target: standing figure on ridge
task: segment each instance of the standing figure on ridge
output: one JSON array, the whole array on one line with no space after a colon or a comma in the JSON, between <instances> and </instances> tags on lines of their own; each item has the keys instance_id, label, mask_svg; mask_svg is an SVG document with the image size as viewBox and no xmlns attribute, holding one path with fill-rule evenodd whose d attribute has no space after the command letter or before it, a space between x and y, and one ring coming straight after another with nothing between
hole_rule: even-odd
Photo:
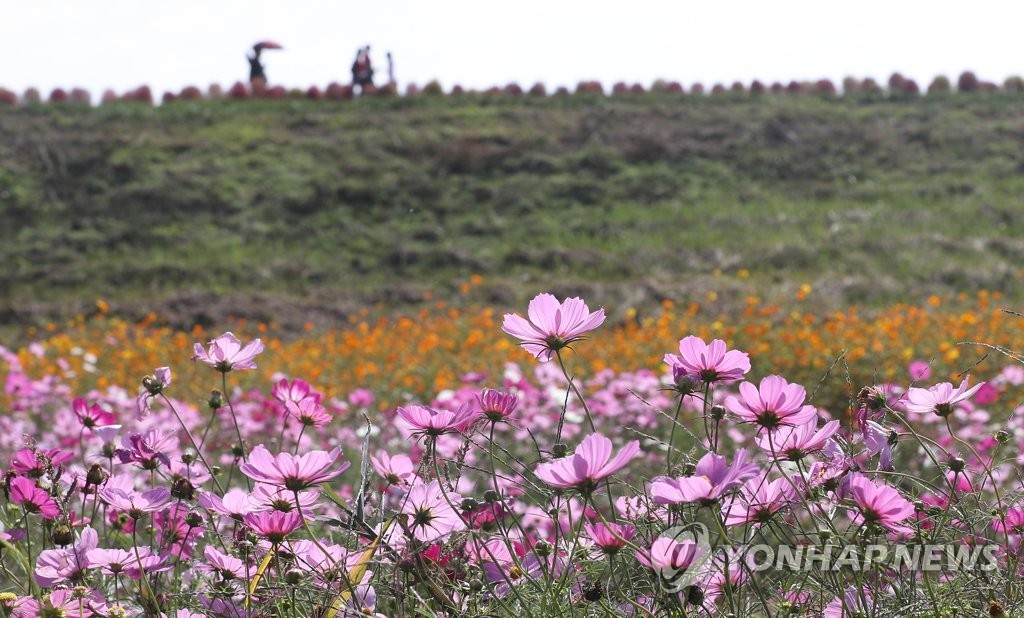
<instances>
[{"instance_id":1,"label":"standing figure on ridge","mask_svg":"<svg viewBox=\"0 0 1024 618\"><path fill-rule=\"evenodd\" d=\"M258 43L253 46L254 55L247 55L250 67L250 75L249 80L251 85L256 86L264 86L267 82L264 67L261 61L262 46Z\"/></svg>"},{"instance_id":2,"label":"standing figure on ridge","mask_svg":"<svg viewBox=\"0 0 1024 618\"><path fill-rule=\"evenodd\" d=\"M361 95L365 91L367 86L373 88L373 70L369 54L370 48L368 45L359 50L352 66L353 87L359 86Z\"/></svg>"}]
</instances>

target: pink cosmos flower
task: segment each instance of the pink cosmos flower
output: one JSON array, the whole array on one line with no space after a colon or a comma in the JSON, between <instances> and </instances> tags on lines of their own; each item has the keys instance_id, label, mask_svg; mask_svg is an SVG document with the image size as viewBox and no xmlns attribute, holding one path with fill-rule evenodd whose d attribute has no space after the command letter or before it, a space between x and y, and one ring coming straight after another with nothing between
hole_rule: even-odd
<instances>
[{"instance_id":1,"label":"pink cosmos flower","mask_svg":"<svg viewBox=\"0 0 1024 618\"><path fill-rule=\"evenodd\" d=\"M98 544L98 533L90 527L85 527L72 547L43 550L38 556L34 573L35 580L42 587L52 588L61 583L68 582L75 584L81 583L83 576L83 572L91 566L87 557L88 552L96 548Z\"/></svg>"},{"instance_id":2,"label":"pink cosmos flower","mask_svg":"<svg viewBox=\"0 0 1024 618\"><path fill-rule=\"evenodd\" d=\"M97 404L90 406L84 398L76 398L72 404L72 410L84 428L93 429L100 426L111 425L116 423L116 417L111 413L104 410Z\"/></svg>"},{"instance_id":3,"label":"pink cosmos flower","mask_svg":"<svg viewBox=\"0 0 1024 618\"><path fill-rule=\"evenodd\" d=\"M900 523L911 518L915 512L913 504L893 488L887 485L877 485L865 476L859 475L853 475L849 483L850 494L859 509L858 513L854 513L850 516L856 523L878 524L894 532L902 534L912 534L912 529Z\"/></svg>"},{"instance_id":4,"label":"pink cosmos flower","mask_svg":"<svg viewBox=\"0 0 1024 618\"><path fill-rule=\"evenodd\" d=\"M375 611L377 596L373 586L366 584L361 584L354 587L353 594L348 599L344 608L340 615L344 618L352 617L381 618L387 618L387 616Z\"/></svg>"},{"instance_id":5,"label":"pink cosmos flower","mask_svg":"<svg viewBox=\"0 0 1024 618\"><path fill-rule=\"evenodd\" d=\"M515 411L519 403L519 399L515 394L502 392L489 389L486 389L477 396L477 401L481 411L486 418L495 423L507 420Z\"/></svg>"},{"instance_id":6,"label":"pink cosmos flower","mask_svg":"<svg viewBox=\"0 0 1024 618\"><path fill-rule=\"evenodd\" d=\"M338 476L350 467L350 462L344 461L332 470L342 453L341 448L336 448L329 452L321 451L313 451L300 456L294 456L286 452L273 456L264 446L259 445L250 453L248 462L240 465L240 472L259 482L280 486L292 491L299 491L314 486Z\"/></svg>"},{"instance_id":7,"label":"pink cosmos flower","mask_svg":"<svg viewBox=\"0 0 1024 618\"><path fill-rule=\"evenodd\" d=\"M662 573L673 575L686 570L698 563L707 551L692 540L688 539L679 541L666 537L660 537L655 540L650 549L635 552L636 557L641 564Z\"/></svg>"},{"instance_id":8,"label":"pink cosmos flower","mask_svg":"<svg viewBox=\"0 0 1024 618\"><path fill-rule=\"evenodd\" d=\"M626 546L626 542L632 540L636 533L636 528L630 524L600 523L593 524L587 523L583 525L588 537L606 554L614 554Z\"/></svg>"},{"instance_id":9,"label":"pink cosmos flower","mask_svg":"<svg viewBox=\"0 0 1024 618\"><path fill-rule=\"evenodd\" d=\"M53 469L57 468L71 460L74 456L73 452L56 449L42 450L34 448L23 448L15 452L11 457L9 463L10 470L18 474L32 478L39 478Z\"/></svg>"},{"instance_id":10,"label":"pink cosmos flower","mask_svg":"<svg viewBox=\"0 0 1024 618\"><path fill-rule=\"evenodd\" d=\"M775 513L792 503L797 497L793 482L785 478L779 478L767 483L764 479L750 479L744 486L739 498L731 503L725 512L725 524L729 526L741 525L752 522L758 525L768 523Z\"/></svg>"},{"instance_id":11,"label":"pink cosmos flower","mask_svg":"<svg viewBox=\"0 0 1024 618\"><path fill-rule=\"evenodd\" d=\"M865 588L861 590L851 586L846 589L842 598L834 598L824 609L823 618L851 618L876 615L875 601L870 589Z\"/></svg>"},{"instance_id":12,"label":"pink cosmos flower","mask_svg":"<svg viewBox=\"0 0 1024 618\"><path fill-rule=\"evenodd\" d=\"M168 454L176 451L180 443L176 433L172 430L150 429L143 433L135 433L122 438L122 449L117 449L116 454L122 463L133 463L146 470L152 470L164 466L170 466Z\"/></svg>"},{"instance_id":13,"label":"pink cosmos flower","mask_svg":"<svg viewBox=\"0 0 1024 618\"><path fill-rule=\"evenodd\" d=\"M222 498L210 492L201 492L198 501L200 507L240 522L246 513L267 510L264 506L255 504L246 491L238 488L234 488L227 491Z\"/></svg>"},{"instance_id":14,"label":"pink cosmos flower","mask_svg":"<svg viewBox=\"0 0 1024 618\"><path fill-rule=\"evenodd\" d=\"M57 517L60 512L57 505L51 496L45 491L37 487L34 481L20 476L14 478L10 483L10 503L22 506L25 512L38 514L45 519L51 520Z\"/></svg>"},{"instance_id":15,"label":"pink cosmos flower","mask_svg":"<svg viewBox=\"0 0 1024 618\"><path fill-rule=\"evenodd\" d=\"M285 512L290 512L298 507L305 513L309 513L317 504L320 494L319 488L315 488L297 492L298 499L296 501L296 493L279 486L257 482L249 498L257 510L275 510Z\"/></svg>"},{"instance_id":16,"label":"pink cosmos flower","mask_svg":"<svg viewBox=\"0 0 1024 618\"><path fill-rule=\"evenodd\" d=\"M161 510L170 502L171 496L170 491L166 488L156 488L144 492L126 491L121 489L108 487L100 490L98 494L100 498L119 511L124 513L134 520L141 518L146 514Z\"/></svg>"},{"instance_id":17,"label":"pink cosmos flower","mask_svg":"<svg viewBox=\"0 0 1024 618\"><path fill-rule=\"evenodd\" d=\"M817 416L817 410L812 406L803 406L806 393L804 387L798 384L790 384L783 377L772 375L762 379L758 388L746 381L739 385L740 397L731 396L726 399L725 406L743 422L754 423L766 430L773 431L784 425L796 426L806 423Z\"/></svg>"},{"instance_id":18,"label":"pink cosmos flower","mask_svg":"<svg viewBox=\"0 0 1024 618\"><path fill-rule=\"evenodd\" d=\"M676 478L658 477L653 480L651 487L651 497L656 504L675 504L696 502L705 505L713 504L728 492L740 486L748 479L760 473L757 464L749 463L747 453L743 448L735 453L733 462L730 466L726 457L709 452L698 461L693 476Z\"/></svg>"},{"instance_id":19,"label":"pink cosmos flower","mask_svg":"<svg viewBox=\"0 0 1024 618\"><path fill-rule=\"evenodd\" d=\"M466 524L460 515L451 506L462 502L462 496L452 492L443 493L438 481L434 480L430 482L412 486L403 502L403 512L409 515L409 529L418 541L429 542L441 539L452 533L466 528Z\"/></svg>"},{"instance_id":20,"label":"pink cosmos flower","mask_svg":"<svg viewBox=\"0 0 1024 618\"><path fill-rule=\"evenodd\" d=\"M297 511L293 512L269 511L270 512L250 513L245 515L243 520L246 526L275 545L279 544L293 532L302 526L302 518Z\"/></svg>"},{"instance_id":21,"label":"pink cosmos flower","mask_svg":"<svg viewBox=\"0 0 1024 618\"><path fill-rule=\"evenodd\" d=\"M717 338L707 345L700 337L688 336L679 342L680 355L666 354L664 360L673 370L673 376L678 380L685 377L697 382L706 384L734 382L741 379L751 368L748 354L737 350L727 350L725 342Z\"/></svg>"},{"instance_id":22,"label":"pink cosmos flower","mask_svg":"<svg viewBox=\"0 0 1024 618\"><path fill-rule=\"evenodd\" d=\"M403 454L390 455L385 451L380 451L377 456L370 455L370 461L376 472L390 485L408 485L412 483L416 476L415 471L415 467L409 457Z\"/></svg>"},{"instance_id":23,"label":"pink cosmos flower","mask_svg":"<svg viewBox=\"0 0 1024 618\"><path fill-rule=\"evenodd\" d=\"M290 382L286 379L282 379L275 383L272 388L272 394L274 398L283 404L290 402L297 404L304 400L312 398L319 402L321 398L320 394L313 390L309 383L304 380L298 378Z\"/></svg>"},{"instance_id":24,"label":"pink cosmos flower","mask_svg":"<svg viewBox=\"0 0 1024 618\"><path fill-rule=\"evenodd\" d=\"M1003 518L996 517L991 524L994 531L1018 534L1024 534L1024 508L1016 507L1008 509Z\"/></svg>"},{"instance_id":25,"label":"pink cosmos flower","mask_svg":"<svg viewBox=\"0 0 1024 618\"><path fill-rule=\"evenodd\" d=\"M332 419L330 413L315 398L307 398L297 403L288 400L285 405L286 410L289 415L297 419L299 423L307 427L313 427L318 428L327 425Z\"/></svg>"},{"instance_id":26,"label":"pink cosmos flower","mask_svg":"<svg viewBox=\"0 0 1024 618\"><path fill-rule=\"evenodd\" d=\"M103 595L90 588L83 588L78 591L67 589L53 590L41 600L29 597L20 597L15 601L11 615L14 618L34 618L54 616L83 617L97 615L93 610L104 605Z\"/></svg>"},{"instance_id":27,"label":"pink cosmos flower","mask_svg":"<svg viewBox=\"0 0 1024 618\"><path fill-rule=\"evenodd\" d=\"M954 391L953 384L946 382L937 384L928 389L913 387L908 390L902 403L904 408L909 412L924 414L933 413L941 417L950 416L957 404L966 400L976 393L986 382L982 382L968 389L969 375L962 382Z\"/></svg>"},{"instance_id":28,"label":"pink cosmos flower","mask_svg":"<svg viewBox=\"0 0 1024 618\"><path fill-rule=\"evenodd\" d=\"M558 559L553 555L548 558L549 564L542 563L535 554L531 553L513 558L507 547L507 541L489 541L480 555L482 571L487 582L493 585L493 595L499 598L507 596L513 589L531 581L554 575L559 569Z\"/></svg>"},{"instance_id":29,"label":"pink cosmos flower","mask_svg":"<svg viewBox=\"0 0 1024 618\"><path fill-rule=\"evenodd\" d=\"M759 434L756 440L759 447L769 453L773 452L778 457L798 461L813 453L820 452L840 429L840 424L838 420L828 421L822 428L817 429L816 422L810 422L802 425L791 427L783 427L774 433Z\"/></svg>"},{"instance_id":30,"label":"pink cosmos flower","mask_svg":"<svg viewBox=\"0 0 1024 618\"><path fill-rule=\"evenodd\" d=\"M374 402L375 398L373 394L369 389L360 388L352 391L348 397L350 404L358 408L369 408Z\"/></svg>"},{"instance_id":31,"label":"pink cosmos flower","mask_svg":"<svg viewBox=\"0 0 1024 618\"><path fill-rule=\"evenodd\" d=\"M211 545L207 545L204 550L204 555L206 562L198 564L196 568L201 571L213 574L219 575L223 581L228 581L234 579L245 579L248 577L245 563L241 560L233 556L221 552Z\"/></svg>"},{"instance_id":32,"label":"pink cosmos flower","mask_svg":"<svg viewBox=\"0 0 1024 618\"><path fill-rule=\"evenodd\" d=\"M623 468L639 454L639 440L633 440L627 444L612 458L612 443L610 439L600 434L592 434L584 439L577 447L573 455L548 462L539 464L535 470L537 477L550 486L559 489L575 488L584 493L589 493L596 489L598 482L610 476Z\"/></svg>"},{"instance_id":33,"label":"pink cosmos flower","mask_svg":"<svg viewBox=\"0 0 1024 618\"><path fill-rule=\"evenodd\" d=\"M931 377L932 371L930 364L926 361L918 359L911 362L908 367L908 372L912 381L920 381L927 380Z\"/></svg>"},{"instance_id":34,"label":"pink cosmos flower","mask_svg":"<svg viewBox=\"0 0 1024 618\"><path fill-rule=\"evenodd\" d=\"M150 558L156 558L159 563L159 557L152 556L151 551L148 547L139 547L132 550L113 548L108 549L100 548L90 550L87 556L91 568L99 568L103 574L112 576L117 575L132 569L138 570L138 560L143 561L143 568Z\"/></svg>"},{"instance_id":35,"label":"pink cosmos flower","mask_svg":"<svg viewBox=\"0 0 1024 618\"><path fill-rule=\"evenodd\" d=\"M212 366L223 373L233 370L254 369L256 365L253 359L265 349L261 340L257 338L243 348L239 339L232 332L227 332L209 342L209 349L205 351L199 342L194 345L193 361L201 361Z\"/></svg>"},{"instance_id":36,"label":"pink cosmos flower","mask_svg":"<svg viewBox=\"0 0 1024 618\"><path fill-rule=\"evenodd\" d=\"M448 433L458 433L466 430L479 415L479 411L467 403L462 405L456 410L436 409L418 405L413 405L397 408L397 415L415 430L413 435L424 435L435 437Z\"/></svg>"},{"instance_id":37,"label":"pink cosmos flower","mask_svg":"<svg viewBox=\"0 0 1024 618\"><path fill-rule=\"evenodd\" d=\"M529 321L516 314L505 314L502 329L506 333L519 339L523 348L542 362L550 360L556 352L583 338L584 334L595 329L605 321L605 314L603 308L591 313L585 302L579 298L568 298L562 304L551 294L541 293L529 303L528 312Z\"/></svg>"}]
</instances>

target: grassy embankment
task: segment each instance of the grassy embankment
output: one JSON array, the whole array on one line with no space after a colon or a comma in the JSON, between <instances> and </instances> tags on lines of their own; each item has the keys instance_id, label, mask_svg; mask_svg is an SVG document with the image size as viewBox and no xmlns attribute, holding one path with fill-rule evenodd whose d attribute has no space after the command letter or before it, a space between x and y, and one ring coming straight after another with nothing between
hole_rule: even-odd
<instances>
[{"instance_id":1,"label":"grassy embankment","mask_svg":"<svg viewBox=\"0 0 1024 618\"><path fill-rule=\"evenodd\" d=\"M408 308L432 291L436 299L451 296L471 274L484 274L484 285L473 286L472 301L520 309L538 291L579 294L621 316L629 305L648 310L662 299L707 302L709 291L726 313L743 306L752 289L767 302L790 298L808 283L810 308L875 307L985 289L1004 292L1007 307L1020 305L1024 240L1024 99L1008 94L964 95L908 101L822 100L814 97L698 98L650 94L608 98L420 98L345 102L180 102L155 109L127 103L91 109L57 105L0 109L0 328L9 333L30 325L91 311L99 297L130 318L155 310L176 325L213 324L230 315L280 322L287 331L307 322L331 327L358 308L384 303L388 308Z\"/></svg>"}]
</instances>

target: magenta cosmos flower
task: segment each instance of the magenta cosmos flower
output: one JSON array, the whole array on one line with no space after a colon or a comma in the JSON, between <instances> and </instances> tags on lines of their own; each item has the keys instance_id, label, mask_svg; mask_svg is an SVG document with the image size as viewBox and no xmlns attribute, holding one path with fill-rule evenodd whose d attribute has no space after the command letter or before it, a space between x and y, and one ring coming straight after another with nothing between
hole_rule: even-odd
<instances>
[{"instance_id":1,"label":"magenta cosmos flower","mask_svg":"<svg viewBox=\"0 0 1024 618\"><path fill-rule=\"evenodd\" d=\"M749 382L743 382L739 387L740 397L731 396L726 399L725 406L743 422L753 423L768 431L773 431L783 425L795 426L804 424L816 417L817 411L814 407L803 405L806 394L804 387L798 384L790 384L781 376L771 375L762 379L758 388Z\"/></svg>"},{"instance_id":2,"label":"magenta cosmos flower","mask_svg":"<svg viewBox=\"0 0 1024 618\"><path fill-rule=\"evenodd\" d=\"M282 487L294 492L309 488L338 476L350 467L350 462L344 461L335 467L342 452L338 447L329 452L319 450L310 452L300 456L294 456L286 452L273 456L263 445L259 445L250 453L248 462L242 464L239 469L245 475L259 482Z\"/></svg>"},{"instance_id":3,"label":"magenta cosmos flower","mask_svg":"<svg viewBox=\"0 0 1024 618\"><path fill-rule=\"evenodd\" d=\"M612 555L625 547L627 543L633 539L636 533L636 528L628 524L603 523L599 522L593 524L589 523L583 524L588 537L605 553Z\"/></svg>"},{"instance_id":4,"label":"magenta cosmos flower","mask_svg":"<svg viewBox=\"0 0 1024 618\"><path fill-rule=\"evenodd\" d=\"M601 434L591 434L580 443L572 456L560 458L550 462L539 464L535 470L537 477L550 486L560 489L576 488L584 493L589 493L596 489L598 481L605 479L625 467L639 452L639 441L635 440L628 443L612 458L612 441Z\"/></svg>"},{"instance_id":5,"label":"magenta cosmos flower","mask_svg":"<svg viewBox=\"0 0 1024 618\"><path fill-rule=\"evenodd\" d=\"M908 412L925 414L933 413L941 417L949 416L957 404L968 399L978 391L986 382L982 382L968 389L969 375L962 382L954 391L953 384L946 382L937 384L928 389L912 387L907 392L903 401L903 406Z\"/></svg>"},{"instance_id":6,"label":"magenta cosmos flower","mask_svg":"<svg viewBox=\"0 0 1024 618\"><path fill-rule=\"evenodd\" d=\"M467 403L462 405L456 410L440 410L418 405L397 408L397 414L414 429L414 435L426 435L435 437L448 433L457 433L465 430L479 416L480 412Z\"/></svg>"},{"instance_id":7,"label":"magenta cosmos flower","mask_svg":"<svg viewBox=\"0 0 1024 618\"><path fill-rule=\"evenodd\" d=\"M476 396L481 411L486 418L495 423L507 420L513 414L517 407L519 402L518 396L512 393L508 393L490 389L486 389Z\"/></svg>"},{"instance_id":8,"label":"magenta cosmos flower","mask_svg":"<svg viewBox=\"0 0 1024 618\"><path fill-rule=\"evenodd\" d=\"M298 512L268 511L270 512L249 513L243 517L244 524L260 536L265 538L273 544L278 545L293 532L302 526L303 521Z\"/></svg>"},{"instance_id":9,"label":"magenta cosmos flower","mask_svg":"<svg viewBox=\"0 0 1024 618\"><path fill-rule=\"evenodd\" d=\"M12 504L20 505L26 513L36 513L49 520L56 518L59 514L59 509L52 497L45 491L37 487L33 481L25 477L15 477L10 483L10 500Z\"/></svg>"},{"instance_id":10,"label":"magenta cosmos flower","mask_svg":"<svg viewBox=\"0 0 1024 618\"><path fill-rule=\"evenodd\" d=\"M84 428L93 429L97 427L111 425L116 423L116 417L111 413L104 410L97 404L93 404L90 406L84 398L75 398L72 404L72 409L81 424Z\"/></svg>"},{"instance_id":11,"label":"magenta cosmos flower","mask_svg":"<svg viewBox=\"0 0 1024 618\"><path fill-rule=\"evenodd\" d=\"M562 304L551 294L541 293L529 303L527 320L517 314L505 314L502 329L507 334L519 339L523 348L543 362L550 360L554 353L583 338L584 334L595 329L604 322L605 316L603 308L591 313L585 301L579 298L568 298Z\"/></svg>"},{"instance_id":12,"label":"magenta cosmos flower","mask_svg":"<svg viewBox=\"0 0 1024 618\"><path fill-rule=\"evenodd\" d=\"M680 355L666 354L664 360L672 369L674 379L678 382L682 379L688 379L698 383L706 384L735 382L741 379L751 368L748 354L737 350L728 350L724 341L716 339L707 345L700 337L688 336L679 342Z\"/></svg>"},{"instance_id":13,"label":"magenta cosmos flower","mask_svg":"<svg viewBox=\"0 0 1024 618\"><path fill-rule=\"evenodd\" d=\"M225 373L232 370L253 369L257 366L253 359L265 349L261 340L257 338L243 348L239 339L232 332L227 332L208 343L209 349L205 351L200 343L194 344L194 352L193 361L201 361L212 366L218 370Z\"/></svg>"},{"instance_id":14,"label":"magenta cosmos flower","mask_svg":"<svg viewBox=\"0 0 1024 618\"><path fill-rule=\"evenodd\" d=\"M912 533L912 529L901 524L914 515L915 510L913 504L892 487L885 485L877 485L867 478L861 475L856 475L851 478L849 485L850 494L858 508L858 512L850 516L856 523L877 524L897 533L908 534Z\"/></svg>"},{"instance_id":15,"label":"magenta cosmos flower","mask_svg":"<svg viewBox=\"0 0 1024 618\"><path fill-rule=\"evenodd\" d=\"M676 478L660 477L654 479L651 488L651 497L656 504L665 504L698 503L702 505L710 505L718 501L724 495L759 473L757 464L749 463L747 453L743 448L735 453L732 465L724 456L709 452L698 461L693 476Z\"/></svg>"}]
</instances>

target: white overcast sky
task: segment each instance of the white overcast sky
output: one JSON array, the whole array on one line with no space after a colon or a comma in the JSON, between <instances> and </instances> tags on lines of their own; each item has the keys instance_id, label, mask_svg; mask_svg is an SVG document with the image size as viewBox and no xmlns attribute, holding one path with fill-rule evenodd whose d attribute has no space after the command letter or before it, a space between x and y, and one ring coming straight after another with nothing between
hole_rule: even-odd
<instances>
[{"instance_id":1,"label":"white overcast sky","mask_svg":"<svg viewBox=\"0 0 1024 618\"><path fill-rule=\"evenodd\" d=\"M923 88L938 73L954 78L963 70L972 69L982 78L1000 82L1009 75L1024 73L1024 2L917 0L672 0L519 0L500 2L481 0L332 0L0 0L0 85L19 92L32 85L46 93L54 87L86 87L96 99L106 87L119 92L148 83L158 97L164 91L248 79L246 53L253 42L267 37L281 42L286 49L264 54L269 81L294 88L350 80L349 68L357 48L368 43L380 77L386 72L384 51L393 51L399 83L422 83L435 78L447 87L483 88L515 81L526 87L539 80L551 88L593 78L608 86L620 80L648 84L658 78L683 82L781 81L856 76L885 80L895 70L918 80Z\"/></svg>"}]
</instances>

